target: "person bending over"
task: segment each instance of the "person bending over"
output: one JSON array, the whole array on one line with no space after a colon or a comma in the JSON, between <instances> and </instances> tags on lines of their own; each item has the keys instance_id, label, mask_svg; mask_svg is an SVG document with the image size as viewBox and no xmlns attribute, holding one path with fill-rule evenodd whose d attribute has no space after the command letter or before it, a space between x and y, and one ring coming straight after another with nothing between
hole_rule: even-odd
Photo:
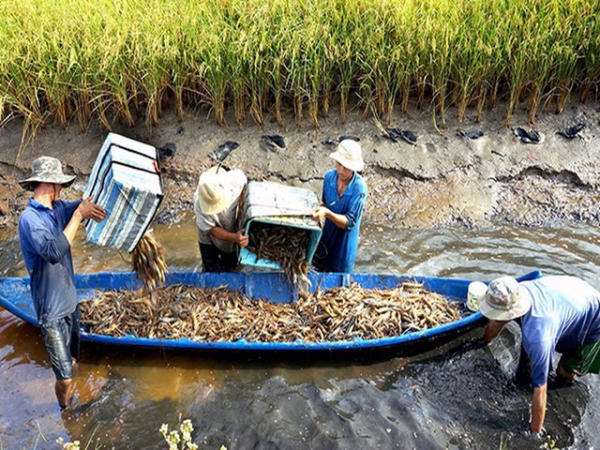
<instances>
[{"instance_id":1,"label":"person bending over","mask_svg":"<svg viewBox=\"0 0 600 450\"><path fill-rule=\"evenodd\" d=\"M227 272L235 270L238 264L237 251L238 247L246 247L249 240L248 236L244 236L245 229L237 229L237 215L239 200L243 190L247 183L247 177L242 171L237 169L228 171L217 165L200 175L198 186L194 196L194 208L199 246L205 272Z\"/></svg>"},{"instance_id":2,"label":"person bending over","mask_svg":"<svg viewBox=\"0 0 600 450\"><path fill-rule=\"evenodd\" d=\"M536 433L541 432L545 417L547 398L547 384L549 372L553 367L555 351L563 353L555 373L568 382L573 382L576 375L584 375L588 373L600 373L600 292L583 280L568 276L549 276L531 281L517 282L513 277L501 277L491 282L479 303L481 312L489 321L484 332L484 341L489 342L497 336L507 323L513 320L520 322L523 350L529 360L533 394L530 429Z\"/></svg>"}]
</instances>

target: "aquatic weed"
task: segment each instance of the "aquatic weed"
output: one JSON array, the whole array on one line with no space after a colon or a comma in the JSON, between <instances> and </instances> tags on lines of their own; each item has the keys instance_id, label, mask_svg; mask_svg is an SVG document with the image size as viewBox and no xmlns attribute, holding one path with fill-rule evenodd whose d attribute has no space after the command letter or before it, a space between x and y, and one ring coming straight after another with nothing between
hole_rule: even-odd
<instances>
[{"instance_id":1,"label":"aquatic weed","mask_svg":"<svg viewBox=\"0 0 600 450\"><path fill-rule=\"evenodd\" d=\"M63 450L80 450L80 441L77 440L73 442L69 442L65 443L62 437L59 437L56 442L61 446Z\"/></svg>"},{"instance_id":2,"label":"aquatic weed","mask_svg":"<svg viewBox=\"0 0 600 450\"><path fill-rule=\"evenodd\" d=\"M160 431L168 445L168 450L198 450L198 444L193 443L191 434L194 429L190 419L187 419L180 423L179 431L175 430L169 431L169 426L166 424L161 424ZM227 450L226 446L221 446L220 450Z\"/></svg>"}]
</instances>

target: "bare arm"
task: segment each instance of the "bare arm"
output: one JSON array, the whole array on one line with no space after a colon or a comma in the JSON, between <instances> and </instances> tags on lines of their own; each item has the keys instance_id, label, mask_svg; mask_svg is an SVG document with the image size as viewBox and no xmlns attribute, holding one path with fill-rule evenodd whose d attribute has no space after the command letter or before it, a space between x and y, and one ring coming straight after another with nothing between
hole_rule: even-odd
<instances>
[{"instance_id":1,"label":"bare arm","mask_svg":"<svg viewBox=\"0 0 600 450\"><path fill-rule=\"evenodd\" d=\"M542 429L545 417L547 398L547 383L539 387L535 387L533 392L532 407L531 431L535 433L540 433Z\"/></svg>"},{"instance_id":2,"label":"bare arm","mask_svg":"<svg viewBox=\"0 0 600 450\"><path fill-rule=\"evenodd\" d=\"M323 206L318 206L313 212L313 218L316 220L321 221L325 218L333 222L338 228L345 229L347 226L348 221L346 215L342 214L333 213L332 211L327 208Z\"/></svg>"},{"instance_id":3,"label":"bare arm","mask_svg":"<svg viewBox=\"0 0 600 450\"><path fill-rule=\"evenodd\" d=\"M490 342L501 332L504 327L508 322L508 321L489 320L489 321L485 329L483 338L486 342Z\"/></svg>"},{"instance_id":4,"label":"bare arm","mask_svg":"<svg viewBox=\"0 0 600 450\"><path fill-rule=\"evenodd\" d=\"M227 241L235 243L241 247L246 247L249 241L249 237L244 235L245 229L241 229L234 233L228 231L220 227L215 227L211 229L210 234L213 237L220 240Z\"/></svg>"},{"instance_id":5,"label":"bare arm","mask_svg":"<svg viewBox=\"0 0 600 450\"><path fill-rule=\"evenodd\" d=\"M92 219L98 222L106 218L106 211L100 206L92 202L92 197L91 196L82 201L73 214L69 222L63 231L63 233L69 242L69 244L72 244L75 238L76 232L83 219Z\"/></svg>"}]
</instances>

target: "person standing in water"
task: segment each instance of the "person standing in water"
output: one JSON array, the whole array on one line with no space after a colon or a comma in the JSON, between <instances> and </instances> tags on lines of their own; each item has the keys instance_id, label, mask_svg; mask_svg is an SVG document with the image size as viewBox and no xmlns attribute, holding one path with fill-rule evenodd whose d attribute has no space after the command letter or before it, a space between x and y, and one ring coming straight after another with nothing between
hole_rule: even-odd
<instances>
[{"instance_id":1,"label":"person standing in water","mask_svg":"<svg viewBox=\"0 0 600 450\"><path fill-rule=\"evenodd\" d=\"M238 229L237 217L240 197L248 181L244 172L238 169L227 170L218 165L201 174L194 198L194 208L199 246L203 265L205 272L227 272L234 271L238 264L237 248L242 248L248 245L249 237L244 235L245 229Z\"/></svg>"},{"instance_id":2,"label":"person standing in water","mask_svg":"<svg viewBox=\"0 0 600 450\"><path fill-rule=\"evenodd\" d=\"M335 162L335 168L328 171L325 175L323 185L322 204L313 211L313 218L321 222L325 220L321 238L313 259L313 265L319 272L344 272L349 273L353 271L358 247L359 232L363 210L368 193L367 185L359 173L364 167L360 143L350 139L345 139L340 142L336 150L330 156Z\"/></svg>"},{"instance_id":3,"label":"person standing in water","mask_svg":"<svg viewBox=\"0 0 600 450\"><path fill-rule=\"evenodd\" d=\"M105 210L91 201L91 197L83 200L67 201L59 199L62 188L70 186L76 177L64 175L60 161L55 158L43 156L33 161L31 177L19 182L22 187L33 192L28 205L20 215L18 228L20 244L26 267L30 277L31 293L45 346L56 378L55 392L60 408L64 409L69 405L71 398L73 371L73 365L79 357L79 313L71 249L78 227L84 219L102 220L106 218Z\"/></svg>"}]
</instances>

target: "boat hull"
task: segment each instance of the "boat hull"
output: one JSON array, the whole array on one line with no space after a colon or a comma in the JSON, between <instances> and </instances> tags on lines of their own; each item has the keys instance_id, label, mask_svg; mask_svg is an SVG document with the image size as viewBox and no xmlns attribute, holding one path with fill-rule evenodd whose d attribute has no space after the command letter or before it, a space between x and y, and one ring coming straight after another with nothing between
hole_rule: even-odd
<instances>
[{"instance_id":1,"label":"boat hull","mask_svg":"<svg viewBox=\"0 0 600 450\"><path fill-rule=\"evenodd\" d=\"M94 334L82 330L81 341L117 346L232 353L265 353L270 354L309 353L346 354L350 352L373 351L405 350L409 353L430 349L467 332L483 323L484 317L478 312L463 316L460 320L424 330L408 332L398 336L377 339L323 342L309 342L298 340L291 342L251 342L243 340L232 342L209 342L186 339L171 340L156 338L143 338L132 336L119 337ZM176 272L168 275L166 283L211 287L227 285L231 290L240 290L250 297L276 302L293 302L294 293L290 291L281 273L227 273L223 274L184 272ZM367 289L380 289L393 288L407 281L423 283L424 289L447 296L450 301L465 303L469 284L473 280L449 278L371 274L311 274L311 290L320 289L324 290L356 283ZM0 305L18 317L38 327L31 298L28 277L0 278ZM138 289L140 285L133 272L101 273L76 275L77 294L79 301L93 297L98 290ZM522 281L542 277L538 270L517 278Z\"/></svg>"}]
</instances>

